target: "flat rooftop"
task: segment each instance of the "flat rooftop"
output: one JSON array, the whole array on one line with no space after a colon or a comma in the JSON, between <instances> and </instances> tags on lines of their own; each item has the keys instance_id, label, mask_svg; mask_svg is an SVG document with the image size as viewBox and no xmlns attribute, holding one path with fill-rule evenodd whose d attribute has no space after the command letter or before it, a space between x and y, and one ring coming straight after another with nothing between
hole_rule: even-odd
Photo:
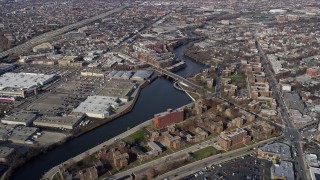
<instances>
[{"instance_id":1,"label":"flat rooftop","mask_svg":"<svg viewBox=\"0 0 320 180\"><path fill-rule=\"evenodd\" d=\"M121 102L118 98L105 96L88 96L86 100L80 104L77 108L72 111L75 112L88 113L99 114L109 114L112 108L118 107Z\"/></svg>"},{"instance_id":2,"label":"flat rooftop","mask_svg":"<svg viewBox=\"0 0 320 180\"><path fill-rule=\"evenodd\" d=\"M147 79L154 73L152 71L142 70L138 70L132 77L132 78Z\"/></svg>"},{"instance_id":3,"label":"flat rooftop","mask_svg":"<svg viewBox=\"0 0 320 180\"><path fill-rule=\"evenodd\" d=\"M16 149L4 146L0 146L0 158L5 158L14 152L15 150Z\"/></svg>"},{"instance_id":4,"label":"flat rooftop","mask_svg":"<svg viewBox=\"0 0 320 180\"><path fill-rule=\"evenodd\" d=\"M309 169L310 171L311 176L311 180L320 180L320 168L309 167L311 168Z\"/></svg>"},{"instance_id":5,"label":"flat rooftop","mask_svg":"<svg viewBox=\"0 0 320 180\"><path fill-rule=\"evenodd\" d=\"M172 113L178 112L182 112L183 110L183 108L178 108L174 110L170 109L167 110L167 111L156 114L153 116L162 117Z\"/></svg>"},{"instance_id":6,"label":"flat rooftop","mask_svg":"<svg viewBox=\"0 0 320 180\"><path fill-rule=\"evenodd\" d=\"M284 177L288 180L292 180L296 179L294 177L293 164L291 162L285 161L281 161L280 164L275 164L274 167L274 175L278 177Z\"/></svg>"},{"instance_id":7,"label":"flat rooftop","mask_svg":"<svg viewBox=\"0 0 320 180\"><path fill-rule=\"evenodd\" d=\"M33 113L29 112L17 112L19 113L15 113L10 115L3 118L2 120L17 122L26 122L30 120L31 119L37 118L36 117L37 115Z\"/></svg>"},{"instance_id":8,"label":"flat rooftop","mask_svg":"<svg viewBox=\"0 0 320 180\"><path fill-rule=\"evenodd\" d=\"M19 88L25 89L29 89L36 86L45 84L53 78L54 78L55 75L53 74L49 75L32 73L14 73L8 72L10 73L6 73L1 76L0 77L0 89L2 89L6 87Z\"/></svg>"},{"instance_id":9,"label":"flat rooftop","mask_svg":"<svg viewBox=\"0 0 320 180\"><path fill-rule=\"evenodd\" d=\"M120 81L111 81L113 80L106 82L105 86L104 87L100 87L97 91L98 92L97 95L102 96L118 97L121 98L129 97L131 92L135 89L136 83L132 83L131 81L124 81L126 80Z\"/></svg>"},{"instance_id":10,"label":"flat rooftop","mask_svg":"<svg viewBox=\"0 0 320 180\"><path fill-rule=\"evenodd\" d=\"M71 113L70 115L64 116L43 116L39 118L36 120L35 121L36 125L38 123L48 124L49 126L50 124L54 125L58 125L65 126L63 125L72 126L77 123L81 119L85 116L84 115L83 113Z\"/></svg>"},{"instance_id":11,"label":"flat rooftop","mask_svg":"<svg viewBox=\"0 0 320 180\"><path fill-rule=\"evenodd\" d=\"M268 144L260 148L262 151L266 152L270 152L278 154L280 154L281 157L287 158L291 158L290 146L284 143L271 143L273 144Z\"/></svg>"},{"instance_id":12,"label":"flat rooftop","mask_svg":"<svg viewBox=\"0 0 320 180\"><path fill-rule=\"evenodd\" d=\"M241 133L246 132L245 130L241 128L238 128L231 131L227 132L222 132L221 135L222 137L226 137L231 138Z\"/></svg>"}]
</instances>

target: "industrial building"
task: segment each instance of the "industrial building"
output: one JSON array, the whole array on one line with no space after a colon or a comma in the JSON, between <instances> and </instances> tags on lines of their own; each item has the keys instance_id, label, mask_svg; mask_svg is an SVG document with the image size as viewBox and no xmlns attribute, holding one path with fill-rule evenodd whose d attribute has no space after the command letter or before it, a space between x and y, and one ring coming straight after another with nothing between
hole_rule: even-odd
<instances>
[{"instance_id":1,"label":"industrial building","mask_svg":"<svg viewBox=\"0 0 320 180\"><path fill-rule=\"evenodd\" d=\"M102 96L88 96L86 100L80 104L77 108L72 111L75 112L84 113L89 117L98 118L102 119L107 117L112 114L112 113L114 109L118 109L122 104L122 103L119 98L114 97Z\"/></svg>"},{"instance_id":2,"label":"industrial building","mask_svg":"<svg viewBox=\"0 0 320 180\"><path fill-rule=\"evenodd\" d=\"M227 132L222 132L218 138L218 143L221 148L227 151L233 148L242 144L246 144L250 142L251 138L248 134L247 131L241 128L237 128L237 129Z\"/></svg>"},{"instance_id":3,"label":"industrial building","mask_svg":"<svg viewBox=\"0 0 320 180\"><path fill-rule=\"evenodd\" d=\"M45 127L56 128L73 129L84 119L85 115L84 113L72 113L70 114L62 117L60 116L43 116L34 121L33 125L38 126Z\"/></svg>"},{"instance_id":4,"label":"industrial building","mask_svg":"<svg viewBox=\"0 0 320 180\"><path fill-rule=\"evenodd\" d=\"M133 76L134 72L130 71L118 71L114 70L112 71L106 76L113 79L123 79L128 80Z\"/></svg>"},{"instance_id":5,"label":"industrial building","mask_svg":"<svg viewBox=\"0 0 320 180\"><path fill-rule=\"evenodd\" d=\"M15 113L5 117L2 120L1 118L1 122L4 124L15 125L21 125L28 126L36 119L37 115L33 113L27 112L18 112L20 113Z\"/></svg>"},{"instance_id":6,"label":"industrial building","mask_svg":"<svg viewBox=\"0 0 320 180\"><path fill-rule=\"evenodd\" d=\"M9 163L8 160L8 159L15 151L15 149L13 148L8 147L4 146L0 146L0 162L5 163Z\"/></svg>"},{"instance_id":7,"label":"industrial building","mask_svg":"<svg viewBox=\"0 0 320 180\"><path fill-rule=\"evenodd\" d=\"M33 48L33 52L38 53L40 53L53 52L54 48L54 46L53 46L49 43L43 43L38 45L34 47Z\"/></svg>"},{"instance_id":8,"label":"industrial building","mask_svg":"<svg viewBox=\"0 0 320 180\"><path fill-rule=\"evenodd\" d=\"M15 64L11 64L1 63L0 66L0 75L1 75L5 73L13 70L16 66Z\"/></svg>"},{"instance_id":9,"label":"industrial building","mask_svg":"<svg viewBox=\"0 0 320 180\"><path fill-rule=\"evenodd\" d=\"M309 169L311 177L311 180L319 180L320 176L320 168L318 168L310 167Z\"/></svg>"},{"instance_id":10,"label":"industrial building","mask_svg":"<svg viewBox=\"0 0 320 180\"><path fill-rule=\"evenodd\" d=\"M32 127L27 127L19 125L6 125L0 124L0 140L5 141L12 141L13 143L24 144L38 131L38 128Z\"/></svg>"},{"instance_id":11,"label":"industrial building","mask_svg":"<svg viewBox=\"0 0 320 180\"><path fill-rule=\"evenodd\" d=\"M169 109L165 112L164 112L157 114L154 115L154 123L157 128L163 128L169 125L181 122L184 120L184 109L182 108L180 108L175 110Z\"/></svg>"},{"instance_id":12,"label":"industrial building","mask_svg":"<svg viewBox=\"0 0 320 180\"><path fill-rule=\"evenodd\" d=\"M144 70L140 70L136 72L131 78L131 80L143 81L149 79L153 74L153 72L151 71Z\"/></svg>"},{"instance_id":13,"label":"industrial building","mask_svg":"<svg viewBox=\"0 0 320 180\"><path fill-rule=\"evenodd\" d=\"M300 111L300 113L304 113L305 111L305 105L301 98L299 94L295 92L287 92L283 94L284 101L286 106L287 106L288 109L295 109Z\"/></svg>"},{"instance_id":14,"label":"industrial building","mask_svg":"<svg viewBox=\"0 0 320 180\"><path fill-rule=\"evenodd\" d=\"M32 73L5 73L4 75L0 76L0 95L8 96L21 97L25 97L26 95L29 91L33 91L33 88L43 85L47 84L55 79L57 77L53 74L49 75Z\"/></svg>"},{"instance_id":15,"label":"industrial building","mask_svg":"<svg viewBox=\"0 0 320 180\"><path fill-rule=\"evenodd\" d=\"M115 97L119 98L122 102L127 102L130 100L131 96L138 86L138 84L130 82L131 81L118 81L110 80L112 81L108 81L105 86L98 90L99 91L97 94L97 95L102 96Z\"/></svg>"}]
</instances>

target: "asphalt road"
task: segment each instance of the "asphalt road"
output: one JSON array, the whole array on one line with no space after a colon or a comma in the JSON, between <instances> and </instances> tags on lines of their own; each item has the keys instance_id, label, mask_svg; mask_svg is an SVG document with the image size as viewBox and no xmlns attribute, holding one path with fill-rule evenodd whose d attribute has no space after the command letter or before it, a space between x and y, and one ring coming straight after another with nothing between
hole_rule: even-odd
<instances>
[{"instance_id":1,"label":"asphalt road","mask_svg":"<svg viewBox=\"0 0 320 180\"><path fill-rule=\"evenodd\" d=\"M193 152L203 148L209 146L213 145L213 143L216 139L217 138L213 138L204 142L194 145L188 148L182 150L160 158L149 162L138 166L130 169L126 171L118 173L106 179L117 179L130 175L134 172L142 171L151 167L155 167L155 166L166 162L172 158L173 157L177 157L187 153Z\"/></svg>"},{"instance_id":2,"label":"asphalt road","mask_svg":"<svg viewBox=\"0 0 320 180\"><path fill-rule=\"evenodd\" d=\"M241 157L248 154L252 153L254 151L253 148L264 145L265 144L269 142L274 141L281 138L281 136L262 141L256 144L228 152L222 154L218 154L198 161L188 164L187 165L171 171L164 174L156 178L156 180L165 179L180 179L196 172L197 172L204 167L214 164L218 164L231 160L235 158Z\"/></svg>"},{"instance_id":3,"label":"asphalt road","mask_svg":"<svg viewBox=\"0 0 320 180\"><path fill-rule=\"evenodd\" d=\"M283 98L278 88L277 87L277 82L269 66L269 64L267 58L264 53L258 41L254 35L256 42L256 46L258 50L261 60L262 65L265 70L264 72L268 78L269 84L273 93L280 110L281 117L284 125L284 136L288 141L292 148L292 152L296 152L296 156L294 156L295 166L295 170L297 179L303 179L301 180L310 179L307 174L309 174L306 167L303 156L302 148L301 143L301 136L299 131L296 127L295 128L291 122L289 115L288 110L283 100Z\"/></svg>"}]
</instances>

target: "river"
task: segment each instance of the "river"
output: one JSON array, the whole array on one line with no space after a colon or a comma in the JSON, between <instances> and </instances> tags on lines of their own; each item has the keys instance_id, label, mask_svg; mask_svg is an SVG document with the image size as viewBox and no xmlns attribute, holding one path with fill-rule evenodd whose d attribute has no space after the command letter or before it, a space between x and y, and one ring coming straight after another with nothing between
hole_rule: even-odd
<instances>
[{"instance_id":1,"label":"river","mask_svg":"<svg viewBox=\"0 0 320 180\"><path fill-rule=\"evenodd\" d=\"M37 156L16 170L10 179L17 180L35 180L40 179L43 174L51 168L93 147L98 144L123 132L129 127L133 127L147 120L152 118L154 114L164 111L168 108L177 108L191 102L191 100L185 93L175 89L170 81L165 78L158 78L142 90L134 108L131 112L113 121L103 125L93 130L67 142L64 144L53 149L42 155ZM187 67L176 73L182 76L187 76L198 72L206 66L204 66L193 61L189 58L183 56L183 49L188 45L183 45L176 49L175 52L176 56L187 63Z\"/></svg>"}]
</instances>

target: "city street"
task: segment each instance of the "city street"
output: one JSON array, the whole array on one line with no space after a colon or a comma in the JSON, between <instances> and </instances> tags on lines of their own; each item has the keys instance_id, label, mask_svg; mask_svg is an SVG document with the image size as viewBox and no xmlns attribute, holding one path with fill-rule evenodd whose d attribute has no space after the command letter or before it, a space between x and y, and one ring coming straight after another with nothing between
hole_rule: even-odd
<instances>
[{"instance_id":1,"label":"city street","mask_svg":"<svg viewBox=\"0 0 320 180\"><path fill-rule=\"evenodd\" d=\"M286 107L281 94L277 87L277 83L275 78L274 77L270 68L269 65L268 61L256 37L254 35L256 42L256 46L259 52L260 58L261 56L262 66L264 67L266 75L268 78L270 86L280 110L280 116L282 119L283 123L285 126L284 132L284 136L289 142L292 148L293 152L297 152L297 156L294 156L295 165L297 165L295 167L297 179L309 179L308 174L309 176L309 173L306 167L303 157L303 155L301 143L301 136L299 130L293 126L289 117L289 115L287 107Z\"/></svg>"}]
</instances>

